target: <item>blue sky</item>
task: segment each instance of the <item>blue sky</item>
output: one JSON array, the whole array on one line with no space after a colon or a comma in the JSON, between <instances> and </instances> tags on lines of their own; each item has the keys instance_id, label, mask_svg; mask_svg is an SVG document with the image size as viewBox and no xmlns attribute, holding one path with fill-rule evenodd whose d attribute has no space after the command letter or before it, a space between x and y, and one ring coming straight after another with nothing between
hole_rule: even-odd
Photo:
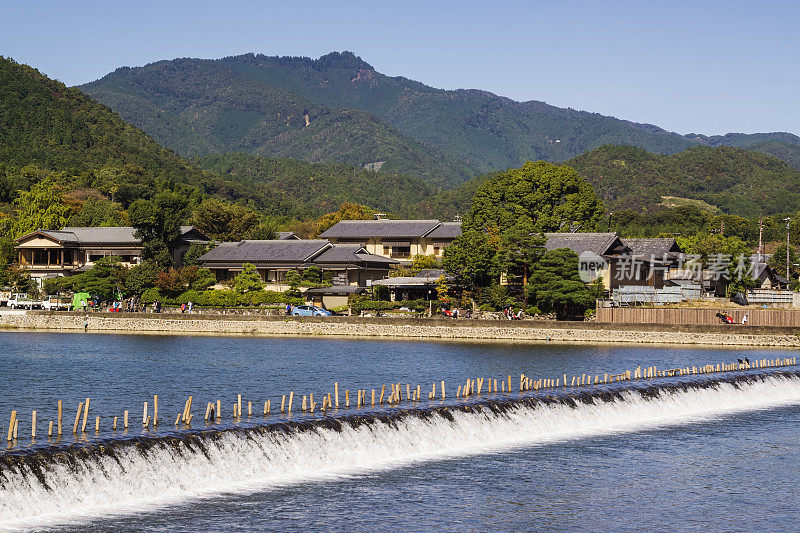
<instances>
[{"instance_id":1,"label":"blue sky","mask_svg":"<svg viewBox=\"0 0 800 533\"><path fill-rule=\"evenodd\" d=\"M139 66L156 60L180 57L216 58L248 52L316 57L331 51L351 50L385 74L402 75L439 88L480 88L518 100L542 100L557 106L581 109L641 122L649 122L679 133L719 134L728 132L787 131L800 135L800 39L797 28L800 17L800 2L783 1L741 2L682 1L594 2L569 1L525 2L348 1L214 2L197 1L61 2L6 2L1 11L0 54L30 65L70 85L92 81L120 66Z\"/></svg>"}]
</instances>

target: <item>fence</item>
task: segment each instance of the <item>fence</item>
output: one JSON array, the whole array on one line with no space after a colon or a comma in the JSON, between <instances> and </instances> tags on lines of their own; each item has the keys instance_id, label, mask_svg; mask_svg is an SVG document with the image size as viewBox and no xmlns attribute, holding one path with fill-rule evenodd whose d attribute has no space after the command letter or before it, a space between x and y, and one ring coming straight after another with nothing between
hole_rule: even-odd
<instances>
[{"instance_id":1,"label":"fence","mask_svg":"<svg viewBox=\"0 0 800 533\"><path fill-rule=\"evenodd\" d=\"M800 311L796 310L772 309L708 309L633 307L597 307L596 322L605 323L649 324L698 325L720 325L725 324L717 314L725 313L730 316L736 324L741 324L744 316L748 315L748 325L753 326L782 327L800 327Z\"/></svg>"},{"instance_id":2,"label":"fence","mask_svg":"<svg viewBox=\"0 0 800 533\"><path fill-rule=\"evenodd\" d=\"M700 285L687 285L681 286L665 287L661 289L657 289L647 286L621 286L613 291L612 300L616 306L651 305L660 305L700 299L702 295L702 290Z\"/></svg>"},{"instance_id":3,"label":"fence","mask_svg":"<svg viewBox=\"0 0 800 533\"><path fill-rule=\"evenodd\" d=\"M795 293L793 291L783 290L761 289L755 289L747 292L747 302L751 304L785 304L792 305L794 301L794 297Z\"/></svg>"}]
</instances>

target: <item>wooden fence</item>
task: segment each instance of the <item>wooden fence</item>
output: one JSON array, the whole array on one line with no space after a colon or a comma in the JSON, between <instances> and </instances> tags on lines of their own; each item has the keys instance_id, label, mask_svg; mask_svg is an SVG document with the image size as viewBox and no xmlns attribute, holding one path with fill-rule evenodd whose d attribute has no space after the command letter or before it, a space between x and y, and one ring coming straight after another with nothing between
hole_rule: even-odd
<instances>
[{"instance_id":1,"label":"wooden fence","mask_svg":"<svg viewBox=\"0 0 800 533\"><path fill-rule=\"evenodd\" d=\"M724 323L716 314L724 313L732 317L736 324L741 324L744 316L748 317L747 324L751 326L784 327L800 327L800 310L768 309L703 309L687 308L599 307L597 311L597 322L604 323L635 324L707 325L723 325Z\"/></svg>"}]
</instances>

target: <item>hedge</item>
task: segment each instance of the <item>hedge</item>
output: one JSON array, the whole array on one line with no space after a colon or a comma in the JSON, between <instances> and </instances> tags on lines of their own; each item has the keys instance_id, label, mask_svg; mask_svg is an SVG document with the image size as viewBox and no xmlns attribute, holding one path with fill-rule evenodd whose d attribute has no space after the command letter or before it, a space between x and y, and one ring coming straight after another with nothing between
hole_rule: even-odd
<instances>
[{"instance_id":1,"label":"hedge","mask_svg":"<svg viewBox=\"0 0 800 533\"><path fill-rule=\"evenodd\" d=\"M241 293L231 290L213 290L199 291L189 290L175 297L167 297L156 288L150 288L143 293L140 301L147 306L157 300L167 305L181 305L192 301L194 306L203 307L228 308L237 307L256 307L264 305L284 304L301 305L305 302L302 298L295 298L283 293L272 291L252 291L245 293Z\"/></svg>"}]
</instances>

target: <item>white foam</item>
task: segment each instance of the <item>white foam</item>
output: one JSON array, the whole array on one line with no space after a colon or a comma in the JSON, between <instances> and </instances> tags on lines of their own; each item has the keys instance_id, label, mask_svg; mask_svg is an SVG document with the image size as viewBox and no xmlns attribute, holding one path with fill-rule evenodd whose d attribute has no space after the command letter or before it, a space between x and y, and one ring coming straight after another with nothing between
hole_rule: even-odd
<instances>
[{"instance_id":1,"label":"white foam","mask_svg":"<svg viewBox=\"0 0 800 533\"><path fill-rule=\"evenodd\" d=\"M623 392L623 401L604 402L596 399L593 405L579 403L576 409L560 403L530 407L521 404L499 415L486 408L469 412L453 410L453 421L439 415L427 418L410 414L390 424L378 421L352 427L346 424L343 432L323 428L286 434L277 432L251 433L225 432L216 439L206 439L206 454L181 444L160 443L143 455L134 445L117 447L116 460L106 455L93 456L76 467L56 461L45 472L50 491L32 473L25 476L6 469L0 475L0 529L25 529L101 516L146 510L227 492L250 492L309 480L326 479L404 466L416 462L468 456L547 444L557 441L691 423L743 411L800 403L800 379L771 377L761 381L737 384L721 383L714 387L673 392L663 391L657 399L648 399L633 391Z\"/></svg>"}]
</instances>

